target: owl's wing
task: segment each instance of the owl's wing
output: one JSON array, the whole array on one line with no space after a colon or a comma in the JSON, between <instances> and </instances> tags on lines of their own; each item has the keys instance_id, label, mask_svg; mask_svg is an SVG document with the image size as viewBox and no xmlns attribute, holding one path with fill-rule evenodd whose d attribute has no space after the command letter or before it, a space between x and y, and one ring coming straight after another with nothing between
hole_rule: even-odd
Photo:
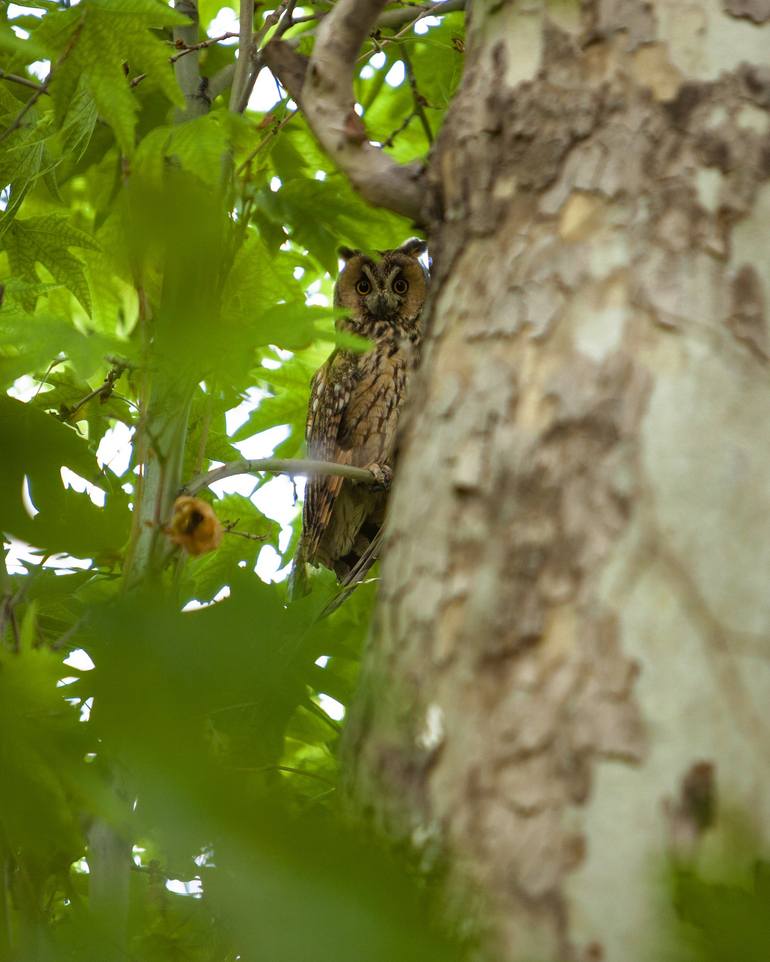
<instances>
[{"instance_id":1,"label":"owl's wing","mask_svg":"<svg viewBox=\"0 0 770 962\"><path fill-rule=\"evenodd\" d=\"M355 379L355 357L347 352L337 350L316 373L311 383L311 394L306 425L306 438L309 459L348 464L351 459L351 450L340 447L339 436L343 417L349 402ZM302 552L306 560L313 560L323 533L329 522L334 504L344 479L338 476L309 477L306 487L303 516Z\"/></svg>"}]
</instances>

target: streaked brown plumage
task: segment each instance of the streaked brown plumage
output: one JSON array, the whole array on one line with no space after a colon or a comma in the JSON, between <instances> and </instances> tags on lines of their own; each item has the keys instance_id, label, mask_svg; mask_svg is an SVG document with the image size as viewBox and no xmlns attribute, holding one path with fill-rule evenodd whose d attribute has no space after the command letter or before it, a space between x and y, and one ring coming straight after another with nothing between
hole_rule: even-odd
<instances>
[{"instance_id":1,"label":"streaked brown plumage","mask_svg":"<svg viewBox=\"0 0 770 962\"><path fill-rule=\"evenodd\" d=\"M417 360L421 341L420 316L427 288L427 273L418 260L426 244L414 238L397 249L383 252L377 260L344 248L339 252L346 262L335 287L335 305L350 313L337 324L340 328L373 341L373 347L364 354L337 348L313 378L306 430L308 457L370 469L382 482L377 486L360 484L338 477L314 477L307 481L303 514L303 531L297 563L323 564L344 580L377 533L384 519L398 420L410 372Z\"/></svg>"}]
</instances>

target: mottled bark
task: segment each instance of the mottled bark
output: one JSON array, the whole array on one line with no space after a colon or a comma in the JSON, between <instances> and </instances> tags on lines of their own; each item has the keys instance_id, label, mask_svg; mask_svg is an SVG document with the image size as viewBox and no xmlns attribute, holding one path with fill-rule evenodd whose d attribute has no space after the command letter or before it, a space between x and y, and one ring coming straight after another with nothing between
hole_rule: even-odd
<instances>
[{"instance_id":1,"label":"mottled bark","mask_svg":"<svg viewBox=\"0 0 770 962\"><path fill-rule=\"evenodd\" d=\"M770 836L770 727L764 707L770 697L770 405L767 316L770 299L770 81L766 3L711 0L586 0L582 2L475 2L468 31L466 75L432 159L434 284L425 357L411 403L392 499L379 607L367 658L366 685L348 729L347 749L355 795L376 817L426 851L449 854L450 878L484 905L490 959L642 960L665 918L653 875L656 857L718 849L724 838L723 811L741 809L761 835ZM719 798L713 826L701 815Z\"/></svg>"}]
</instances>

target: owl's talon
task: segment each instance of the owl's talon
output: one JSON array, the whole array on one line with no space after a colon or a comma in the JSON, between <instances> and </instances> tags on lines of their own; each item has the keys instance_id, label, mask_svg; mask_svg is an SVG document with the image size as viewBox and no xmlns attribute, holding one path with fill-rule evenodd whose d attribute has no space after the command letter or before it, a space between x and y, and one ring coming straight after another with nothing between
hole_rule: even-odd
<instances>
[{"instance_id":1,"label":"owl's talon","mask_svg":"<svg viewBox=\"0 0 770 962\"><path fill-rule=\"evenodd\" d=\"M370 471L375 480L371 487L372 491L385 491L389 489L391 485L393 476L392 468L386 465L382 465L375 463L367 465L366 470Z\"/></svg>"}]
</instances>

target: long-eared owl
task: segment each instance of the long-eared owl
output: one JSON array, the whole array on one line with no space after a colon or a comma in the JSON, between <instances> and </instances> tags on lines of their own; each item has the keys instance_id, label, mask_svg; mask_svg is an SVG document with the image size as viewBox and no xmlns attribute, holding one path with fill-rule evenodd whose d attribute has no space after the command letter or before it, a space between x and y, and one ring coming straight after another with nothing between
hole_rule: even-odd
<instances>
[{"instance_id":1,"label":"long-eared owl","mask_svg":"<svg viewBox=\"0 0 770 962\"><path fill-rule=\"evenodd\" d=\"M421 340L420 316L427 290L428 275L418 258L426 250L425 242L412 238L396 249L383 252L378 259L343 247L339 252L345 263L335 285L335 305L348 313L337 322L339 329L367 338L373 346L363 353L337 348L313 377L306 426L307 449L309 458L370 469L380 483L372 486L333 476L316 476L307 480L298 563L321 564L335 571L340 581L346 577L375 537L383 521L392 466L397 426L410 373L418 359Z\"/></svg>"}]
</instances>

